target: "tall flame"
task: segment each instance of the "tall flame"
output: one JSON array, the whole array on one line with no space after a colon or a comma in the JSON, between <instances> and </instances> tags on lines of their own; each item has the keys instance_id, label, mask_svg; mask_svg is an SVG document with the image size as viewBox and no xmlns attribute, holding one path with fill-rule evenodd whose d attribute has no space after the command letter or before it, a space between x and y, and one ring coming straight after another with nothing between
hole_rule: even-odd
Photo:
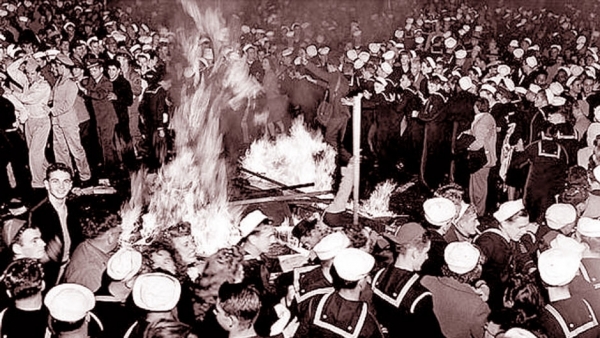
<instances>
[{"instance_id":1,"label":"tall flame","mask_svg":"<svg viewBox=\"0 0 600 338\"><path fill-rule=\"evenodd\" d=\"M123 225L122 239L127 242L149 243L165 229L181 221L192 223L192 231L199 255L207 256L222 248L235 244L239 238L238 224L242 209L228 205L228 183L226 163L222 156L222 136L219 126L219 119L223 113L239 111L250 98L256 96L261 89L257 81L249 75L247 62L236 52L239 48L219 11L209 8L203 13L193 0L180 0L183 10L194 21L195 29L180 30L178 38L185 57L197 76L194 84L183 85L181 99L172 119L171 126L176 132L175 145L176 157L158 171L148 194L140 193L144 189L134 185L149 186L149 180L139 177L132 177L132 200L122 209L123 217L128 223ZM199 43L201 37L209 37L212 42L214 65L200 75L197 62L203 55ZM132 224L141 210L140 204L147 206L140 225ZM140 194L147 196L150 201L144 202ZM138 176L148 177L145 173L137 173Z\"/></svg>"}]
</instances>

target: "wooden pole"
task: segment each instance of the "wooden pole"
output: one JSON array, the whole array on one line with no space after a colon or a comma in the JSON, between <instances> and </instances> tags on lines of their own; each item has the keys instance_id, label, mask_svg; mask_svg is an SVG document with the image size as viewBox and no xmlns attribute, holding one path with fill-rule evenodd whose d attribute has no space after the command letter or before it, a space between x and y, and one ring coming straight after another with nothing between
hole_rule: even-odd
<instances>
[{"instance_id":1,"label":"wooden pole","mask_svg":"<svg viewBox=\"0 0 600 338\"><path fill-rule=\"evenodd\" d=\"M353 184L353 225L358 227L359 219L358 211L359 203L359 191L360 173L360 144L361 136L360 138L361 126L361 102L362 94L359 94L353 98L353 112L352 116L353 126L353 159L354 163Z\"/></svg>"},{"instance_id":2,"label":"wooden pole","mask_svg":"<svg viewBox=\"0 0 600 338\"><path fill-rule=\"evenodd\" d=\"M281 187L280 190L292 190L299 193L303 192L297 188L300 188L314 186L314 183L300 184L301 185L292 186L288 186L280 182L260 174L247 169L240 166L240 170L247 173L264 180L268 182L272 183Z\"/></svg>"},{"instance_id":3,"label":"wooden pole","mask_svg":"<svg viewBox=\"0 0 600 338\"><path fill-rule=\"evenodd\" d=\"M234 206L262 203L270 202L287 201L291 201L296 199L300 199L308 197L323 195L331 193L331 191L322 191L318 192L314 192L295 194L290 195L276 196L267 197L259 198L244 200L233 201L229 202L229 205Z\"/></svg>"}]
</instances>

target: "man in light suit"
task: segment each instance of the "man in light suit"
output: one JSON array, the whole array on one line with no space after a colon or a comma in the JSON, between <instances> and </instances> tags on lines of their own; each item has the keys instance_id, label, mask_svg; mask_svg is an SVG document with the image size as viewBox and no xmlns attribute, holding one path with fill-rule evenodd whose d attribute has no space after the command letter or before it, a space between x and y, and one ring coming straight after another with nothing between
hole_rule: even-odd
<instances>
[{"instance_id":1,"label":"man in light suit","mask_svg":"<svg viewBox=\"0 0 600 338\"><path fill-rule=\"evenodd\" d=\"M492 115L488 113L489 106L486 99L481 98L476 101L474 106L475 116L471 126L471 133L475 138L474 142L468 147L469 151L475 151L484 148L487 161L482 168L470 174L469 187L469 192L471 203L476 207L477 215L482 217L485 213L488 184L488 178L491 167L495 166L497 160L496 151L496 125L495 120Z\"/></svg>"}]
</instances>

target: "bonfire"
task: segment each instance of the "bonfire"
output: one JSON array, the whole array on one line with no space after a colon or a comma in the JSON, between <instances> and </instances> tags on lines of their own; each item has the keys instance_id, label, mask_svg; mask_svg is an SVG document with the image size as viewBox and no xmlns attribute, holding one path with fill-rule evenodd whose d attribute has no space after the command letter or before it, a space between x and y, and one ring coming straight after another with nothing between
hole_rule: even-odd
<instances>
[{"instance_id":1,"label":"bonfire","mask_svg":"<svg viewBox=\"0 0 600 338\"><path fill-rule=\"evenodd\" d=\"M175 111L170 127L177 131L175 142L175 159L162 166L152 178L144 170L132 176L132 197L122 210L123 226L122 241L126 245L143 245L151 243L167 228L181 221L186 221L191 224L198 255L205 257L238 242L240 235L238 227L242 209L229 204L227 170L225 160L221 157L222 147L222 137L219 127L219 118L226 111L237 111L249 98L256 97L262 86L249 75L247 63L236 51L240 49L235 36L229 30L220 12L209 8L203 13L193 0L180 0L183 10L193 21L195 29L180 30L178 38L184 55L195 74L196 82L183 86L180 106ZM205 37L210 37L215 64L202 72L196 66L203 52L198 43Z\"/></svg>"},{"instance_id":2,"label":"bonfire","mask_svg":"<svg viewBox=\"0 0 600 338\"><path fill-rule=\"evenodd\" d=\"M329 145L325 143L320 132L308 130L303 123L303 119L299 118L294 121L289 134L279 134L275 140L271 140L267 137L255 140L240 161L242 168L267 177L288 186L294 186L315 183L311 186L298 189L304 192L331 191L333 182L333 175L336 165L335 161L336 151ZM281 187L250 174L245 175L251 184L262 189L269 189Z\"/></svg>"}]
</instances>

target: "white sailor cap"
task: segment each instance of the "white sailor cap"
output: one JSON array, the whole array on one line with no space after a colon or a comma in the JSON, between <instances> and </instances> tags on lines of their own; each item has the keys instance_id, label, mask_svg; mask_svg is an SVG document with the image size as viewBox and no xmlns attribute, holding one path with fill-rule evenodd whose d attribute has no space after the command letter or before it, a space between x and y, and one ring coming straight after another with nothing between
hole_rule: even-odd
<instances>
[{"instance_id":1,"label":"white sailor cap","mask_svg":"<svg viewBox=\"0 0 600 338\"><path fill-rule=\"evenodd\" d=\"M522 56L523 58L524 53L523 49L519 48L516 48L513 52L513 56L514 54L515 58L520 59Z\"/></svg>"},{"instance_id":2,"label":"white sailor cap","mask_svg":"<svg viewBox=\"0 0 600 338\"><path fill-rule=\"evenodd\" d=\"M287 57L287 56L291 56L292 55L294 50L290 47L291 48L287 48L282 51L282 56Z\"/></svg>"},{"instance_id":3,"label":"white sailor cap","mask_svg":"<svg viewBox=\"0 0 600 338\"><path fill-rule=\"evenodd\" d=\"M577 232L581 235L588 237L596 238L600 238L600 220L594 219L587 217L581 217L578 222L577 227Z\"/></svg>"},{"instance_id":4,"label":"white sailor cap","mask_svg":"<svg viewBox=\"0 0 600 338\"><path fill-rule=\"evenodd\" d=\"M95 41L95 42L99 42L99 41L98 37L94 36L90 37L86 42L86 43L88 46L88 48L91 44L91 43Z\"/></svg>"},{"instance_id":5,"label":"white sailor cap","mask_svg":"<svg viewBox=\"0 0 600 338\"><path fill-rule=\"evenodd\" d=\"M385 74L389 75L392 74L393 70L392 66L387 62L383 62L381 65L381 68Z\"/></svg>"},{"instance_id":6,"label":"white sailor cap","mask_svg":"<svg viewBox=\"0 0 600 338\"><path fill-rule=\"evenodd\" d=\"M580 262L580 257L573 253L562 249L552 248L541 253L538 259L538 269L541 277L544 282L551 286L563 286L569 284L575 276L579 268Z\"/></svg>"},{"instance_id":7,"label":"white sailor cap","mask_svg":"<svg viewBox=\"0 0 600 338\"><path fill-rule=\"evenodd\" d=\"M505 77L509 75L511 70L509 66L504 64L500 64L502 65L499 65L497 70L500 76Z\"/></svg>"},{"instance_id":8,"label":"white sailor cap","mask_svg":"<svg viewBox=\"0 0 600 338\"><path fill-rule=\"evenodd\" d=\"M515 48L519 47L519 44L517 40L511 40L509 44L510 47L514 47Z\"/></svg>"},{"instance_id":9,"label":"white sailor cap","mask_svg":"<svg viewBox=\"0 0 600 338\"><path fill-rule=\"evenodd\" d=\"M454 203L450 200L446 198L440 197L435 197L429 199L424 202L423 206L425 219L431 224L435 226L442 226L448 223L455 217L457 213L457 209Z\"/></svg>"},{"instance_id":10,"label":"white sailor cap","mask_svg":"<svg viewBox=\"0 0 600 338\"><path fill-rule=\"evenodd\" d=\"M240 222L239 228L242 238L244 238L251 234L260 224L269 219L262 211L257 209L251 212L244 217Z\"/></svg>"},{"instance_id":11,"label":"white sailor cap","mask_svg":"<svg viewBox=\"0 0 600 338\"><path fill-rule=\"evenodd\" d=\"M473 85L471 78L467 76L466 76L459 78L459 85L462 90L465 91L469 90Z\"/></svg>"},{"instance_id":12,"label":"white sailor cap","mask_svg":"<svg viewBox=\"0 0 600 338\"><path fill-rule=\"evenodd\" d=\"M455 50L455 55L457 59L462 59L466 58L467 54L467 51L463 49L461 49L456 51Z\"/></svg>"},{"instance_id":13,"label":"white sailor cap","mask_svg":"<svg viewBox=\"0 0 600 338\"><path fill-rule=\"evenodd\" d=\"M474 269L478 264L480 256L480 251L475 246L468 242L462 241L454 242L447 245L444 252L444 259L449 269L458 274L464 274Z\"/></svg>"},{"instance_id":14,"label":"white sailor cap","mask_svg":"<svg viewBox=\"0 0 600 338\"><path fill-rule=\"evenodd\" d=\"M325 47L322 47L318 49L318 53L321 55L328 55L330 51L330 48L327 46L323 46Z\"/></svg>"},{"instance_id":15,"label":"white sailor cap","mask_svg":"<svg viewBox=\"0 0 600 338\"><path fill-rule=\"evenodd\" d=\"M538 63L536 58L534 57L536 56L528 56L525 61L528 66L532 68L533 68L537 67Z\"/></svg>"},{"instance_id":16,"label":"white sailor cap","mask_svg":"<svg viewBox=\"0 0 600 338\"><path fill-rule=\"evenodd\" d=\"M316 46L312 45L311 45L307 47L306 52L308 56L312 58L313 57L317 55L318 53Z\"/></svg>"},{"instance_id":17,"label":"white sailor cap","mask_svg":"<svg viewBox=\"0 0 600 338\"><path fill-rule=\"evenodd\" d=\"M564 97L558 96L554 96L549 103L553 106L558 107L562 106L566 104L566 100Z\"/></svg>"},{"instance_id":18,"label":"white sailor cap","mask_svg":"<svg viewBox=\"0 0 600 338\"><path fill-rule=\"evenodd\" d=\"M64 283L51 288L44 300L44 303L48 309L51 317L57 320L65 322L76 322L84 318L90 310L94 309L95 303L95 299L92 291L82 285L71 283Z\"/></svg>"},{"instance_id":19,"label":"white sailor cap","mask_svg":"<svg viewBox=\"0 0 600 338\"><path fill-rule=\"evenodd\" d=\"M359 59L366 63L370 58L370 54L368 52L362 51L364 52L360 52L358 56Z\"/></svg>"},{"instance_id":20,"label":"white sailor cap","mask_svg":"<svg viewBox=\"0 0 600 338\"><path fill-rule=\"evenodd\" d=\"M452 37L449 37L445 39L444 44L447 49L451 49L455 47L457 45L457 41L456 39Z\"/></svg>"},{"instance_id":21,"label":"white sailor cap","mask_svg":"<svg viewBox=\"0 0 600 338\"><path fill-rule=\"evenodd\" d=\"M378 53L380 49L380 44L376 43L370 43L368 46L370 52L374 54Z\"/></svg>"},{"instance_id":22,"label":"white sailor cap","mask_svg":"<svg viewBox=\"0 0 600 338\"><path fill-rule=\"evenodd\" d=\"M353 67L354 65L354 69L361 69L364 65L365 63L360 59L356 59L354 62Z\"/></svg>"},{"instance_id":23,"label":"white sailor cap","mask_svg":"<svg viewBox=\"0 0 600 338\"><path fill-rule=\"evenodd\" d=\"M577 218L577 212L575 208L571 204L561 203L557 203L550 206L546 211L545 216L547 225L552 229L557 230L565 226L575 222Z\"/></svg>"},{"instance_id":24,"label":"white sailor cap","mask_svg":"<svg viewBox=\"0 0 600 338\"><path fill-rule=\"evenodd\" d=\"M492 94L495 94L497 90L496 89L496 88L488 83L485 83L481 86L480 91L484 90L488 91Z\"/></svg>"},{"instance_id":25,"label":"white sailor cap","mask_svg":"<svg viewBox=\"0 0 600 338\"><path fill-rule=\"evenodd\" d=\"M136 44L132 46L131 45L130 51L129 49L130 53L134 54L136 51L141 50L141 46L140 44Z\"/></svg>"},{"instance_id":26,"label":"white sailor cap","mask_svg":"<svg viewBox=\"0 0 600 338\"><path fill-rule=\"evenodd\" d=\"M353 62L358 58L358 54L356 50L354 49L349 49L346 53L347 58L351 61Z\"/></svg>"},{"instance_id":27,"label":"white sailor cap","mask_svg":"<svg viewBox=\"0 0 600 338\"><path fill-rule=\"evenodd\" d=\"M554 44L550 46L550 49L554 49L553 48L558 50L559 51L563 50L562 49L562 47L560 45Z\"/></svg>"},{"instance_id":28,"label":"white sailor cap","mask_svg":"<svg viewBox=\"0 0 600 338\"><path fill-rule=\"evenodd\" d=\"M152 42L152 37L150 36L140 36L138 39L139 42L144 45L147 44L151 44Z\"/></svg>"},{"instance_id":29,"label":"white sailor cap","mask_svg":"<svg viewBox=\"0 0 600 338\"><path fill-rule=\"evenodd\" d=\"M549 87L549 88L554 95L556 96L560 95L564 92L564 88L563 87L560 83L556 82L552 82Z\"/></svg>"},{"instance_id":30,"label":"white sailor cap","mask_svg":"<svg viewBox=\"0 0 600 338\"><path fill-rule=\"evenodd\" d=\"M338 253L344 249L349 247L351 243L348 237L344 233L340 232L335 232L326 236L319 241L313 248L313 250L321 261L329 260L335 258Z\"/></svg>"},{"instance_id":31,"label":"white sailor cap","mask_svg":"<svg viewBox=\"0 0 600 338\"><path fill-rule=\"evenodd\" d=\"M39 51L37 52L32 55L34 59L38 59L38 60L43 58L46 57L46 53L43 51Z\"/></svg>"},{"instance_id":32,"label":"white sailor cap","mask_svg":"<svg viewBox=\"0 0 600 338\"><path fill-rule=\"evenodd\" d=\"M373 256L361 250L354 248L347 248L340 251L333 260L333 265L339 277L344 280L352 282L353 281L358 281L367 276L374 266L375 260Z\"/></svg>"},{"instance_id":33,"label":"white sailor cap","mask_svg":"<svg viewBox=\"0 0 600 338\"><path fill-rule=\"evenodd\" d=\"M172 276L162 273L147 273L137 277L134 283L132 291L132 295L135 305L144 310L158 312L163 312L172 310L178 303L181 293L181 286L178 280Z\"/></svg>"},{"instance_id":34,"label":"white sailor cap","mask_svg":"<svg viewBox=\"0 0 600 338\"><path fill-rule=\"evenodd\" d=\"M110 257L107 263L107 273L109 277L116 281L131 279L137 273L141 267L142 263L142 255L138 251L131 248L127 248L123 247Z\"/></svg>"},{"instance_id":35,"label":"white sailor cap","mask_svg":"<svg viewBox=\"0 0 600 338\"><path fill-rule=\"evenodd\" d=\"M500 206L499 210L493 214L494 218L500 222L502 222L510 218L525 208L522 199L517 200L509 201L504 203Z\"/></svg>"},{"instance_id":36,"label":"white sailor cap","mask_svg":"<svg viewBox=\"0 0 600 338\"><path fill-rule=\"evenodd\" d=\"M393 50L387 50L382 56L384 60L388 61L393 59L395 55L395 54Z\"/></svg>"},{"instance_id":37,"label":"white sailor cap","mask_svg":"<svg viewBox=\"0 0 600 338\"><path fill-rule=\"evenodd\" d=\"M521 328L512 328L508 330L502 335L505 338L536 338L538 337L529 331Z\"/></svg>"},{"instance_id":38,"label":"white sailor cap","mask_svg":"<svg viewBox=\"0 0 600 338\"><path fill-rule=\"evenodd\" d=\"M552 248L564 250L574 254L581 258L584 251L586 250L586 246L573 238L566 236L562 234L558 234L550 243L550 247Z\"/></svg>"}]
</instances>

